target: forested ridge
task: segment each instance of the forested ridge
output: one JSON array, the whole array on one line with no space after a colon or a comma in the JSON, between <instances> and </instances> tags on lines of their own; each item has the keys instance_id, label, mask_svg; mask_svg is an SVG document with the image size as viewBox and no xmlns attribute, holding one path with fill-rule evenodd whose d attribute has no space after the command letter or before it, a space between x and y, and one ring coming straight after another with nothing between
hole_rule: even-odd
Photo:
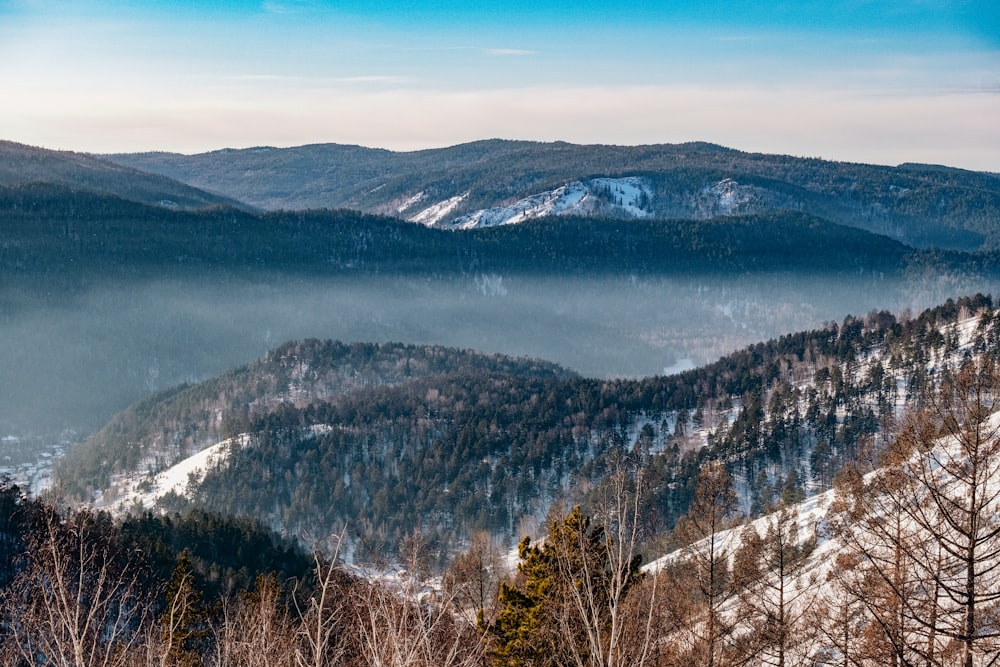
<instances>
[{"instance_id":1,"label":"forested ridge","mask_svg":"<svg viewBox=\"0 0 1000 667\"><path fill-rule=\"evenodd\" d=\"M1000 525L1000 431L998 427L1000 314L990 296L975 295L916 314L875 310L754 345L682 374L635 379L591 379L547 362L430 345L296 340L214 379L155 392L126 410L61 463L57 485L38 499L0 480L0 666L368 666L812 665L992 665L1000 661ZM676 194L657 205L698 218L634 221L552 217L513 227L454 234L375 215L329 210L259 214L134 172L109 190L98 182L108 174L93 158L20 149L12 184L0 189L0 322L14 322L36 295L65 306L94 287L182 277L214 283L324 276L392 276L417 281L463 276L501 295L501 278L513 275L607 275L639 289L648 275L856 279L878 291L887 275L904 278L909 289L957 277L997 277L991 251L913 250L888 236L919 245L995 248L996 176L916 165L893 169L749 155L705 144L644 149L645 173L628 151L512 142L485 142L413 156L428 163L447 157L424 183L411 174L381 186L402 196L429 184L427 198L489 183L467 199L470 206L565 182L559 170L545 169L497 184L506 163L489 159L496 147L530 167L553 163L553 150L595 174L635 175ZM224 454L148 511L136 502L168 465L225 438ZM701 198L707 185L736 176L752 196L733 216L717 217ZM382 154L356 149L357 195L373 194ZM66 176L27 184L19 174L49 169ZM45 329L28 317L31 344L45 345ZM155 384L159 364L126 368ZM115 514L65 505L96 498ZM669 175L656 174L657 163L690 159ZM477 163L459 182L447 168ZM503 565L517 544L517 573ZM73 354L95 354L74 338ZM832 224L845 221L888 237ZM170 341L193 355L189 338Z\"/></svg>"},{"instance_id":2,"label":"forested ridge","mask_svg":"<svg viewBox=\"0 0 1000 667\"><path fill-rule=\"evenodd\" d=\"M110 194L133 201L161 207L194 210L221 205L246 207L235 200L206 192L169 178L119 165L86 154L63 151L56 151L0 140L0 186L14 186L32 183L56 184L64 188Z\"/></svg>"},{"instance_id":3,"label":"forested ridge","mask_svg":"<svg viewBox=\"0 0 1000 667\"><path fill-rule=\"evenodd\" d=\"M612 462L627 454L643 469L648 483L643 504L644 521L654 534L665 535L688 509L697 472L705 460L720 459L736 480L742 510L756 515L782 497L788 502L830 487L838 472L884 446L893 418L916 403L943 363L996 348L999 328L990 297L962 299L914 316L878 312L751 346L708 366L677 375L631 380L584 379L537 362L482 358L447 349L357 346L310 341L287 345L269 359L283 362L258 377L242 368L227 376L242 388L267 388L229 401L217 380L139 404L65 459L59 472L68 489L84 492L130 471L132 484L149 478L179 455L228 436L246 435L183 496L169 495L159 502L169 508L197 506L228 514L247 514L288 535L348 528L349 543L362 560L393 551L416 525L440 565L471 535L482 529L510 541L545 515L553 501L586 503L599 490ZM396 375L345 391L332 386L313 395L307 378L342 375L335 357L316 352L351 349L386 358ZM420 353L461 360L439 366L440 373L401 374L406 359ZM356 352L343 368L358 371ZM205 409L204 395L220 399Z\"/></svg>"},{"instance_id":4,"label":"forested ridge","mask_svg":"<svg viewBox=\"0 0 1000 667\"><path fill-rule=\"evenodd\" d=\"M550 218L508 227L453 234L393 219L347 211L284 212L255 214L227 207L197 212L176 211L55 185L27 184L0 189L0 221L5 235L0 270L12 280L41 278L68 286L76 281L161 276L197 271L249 275L271 272L309 276L357 274L444 275L490 273L617 275L736 275L761 272L802 272L814 274L901 274L909 264L935 265L942 270L993 271L987 256L913 250L886 238L793 212L707 220L627 221L584 218Z\"/></svg>"},{"instance_id":5,"label":"forested ridge","mask_svg":"<svg viewBox=\"0 0 1000 667\"><path fill-rule=\"evenodd\" d=\"M690 503L672 532L673 552L645 566L648 488L659 481L623 451L610 460L600 489L586 508L554 505L543 527L520 539L516 573L488 533L478 532L449 563L437 584L426 579L436 554L415 525L384 569L357 569L341 564L346 534L314 533L312 562L247 521L231 521L206 512L118 519L88 511L64 512L0 483L0 563L0 652L7 665L22 667L41 660L82 667L96 662L114 667L173 664L223 666L247 665L511 667L736 665L920 665L984 667L1000 658L996 586L1000 579L1000 536L995 509L1000 493L1000 369L986 323L972 337L928 344L940 363L876 456L847 465L821 503L799 504L791 491L770 503L762 517L749 521L723 456L703 462L693 479ZM924 323L945 324L954 307L968 333L967 301L925 316Z\"/></svg>"},{"instance_id":6,"label":"forested ridge","mask_svg":"<svg viewBox=\"0 0 1000 667\"><path fill-rule=\"evenodd\" d=\"M734 212L767 214L790 209L878 233L917 247L996 248L996 218L1000 207L1000 180L993 175L915 164L888 167L776 155L754 154L706 143L642 146L614 146L491 140L443 148L403 153L352 146L316 145L282 149L263 147L241 150L225 150L189 156L161 153L106 156L114 162L166 175L268 209L345 208L406 215L457 196L464 196L450 217L501 205L575 181L596 177L639 177L649 184L653 197L648 209L657 218L709 218L720 212L719 203L706 193L722 181L736 184L745 194Z\"/></svg>"}]
</instances>

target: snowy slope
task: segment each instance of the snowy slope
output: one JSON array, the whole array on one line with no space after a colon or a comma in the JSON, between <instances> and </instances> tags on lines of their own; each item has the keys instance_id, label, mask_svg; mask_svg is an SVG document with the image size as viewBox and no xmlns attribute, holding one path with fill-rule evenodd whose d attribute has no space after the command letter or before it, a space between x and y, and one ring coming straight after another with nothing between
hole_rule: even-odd
<instances>
[{"instance_id":1,"label":"snowy slope","mask_svg":"<svg viewBox=\"0 0 1000 667\"><path fill-rule=\"evenodd\" d=\"M411 216L407 217L408 221L429 226L433 226L445 218L450 214L468 197L469 193L465 193L434 204L421 210L417 213ZM414 197L421 197L423 193L419 195L414 195Z\"/></svg>"},{"instance_id":2,"label":"snowy slope","mask_svg":"<svg viewBox=\"0 0 1000 667\"><path fill-rule=\"evenodd\" d=\"M467 197L469 192L426 208L406 218L411 221L453 229L470 229L520 223L530 219L552 215L583 215L606 214L636 218L650 217L650 205L653 195L651 187L644 179L637 177L619 178L596 178L585 181L573 181L553 190L532 195L505 206L483 209L448 221L447 216Z\"/></svg>"},{"instance_id":3,"label":"snowy slope","mask_svg":"<svg viewBox=\"0 0 1000 667\"><path fill-rule=\"evenodd\" d=\"M152 479L131 477L120 481L115 486L117 492L110 497L106 493L103 502L96 503L97 506L106 506L121 510L127 510L138 507L146 509L152 508L158 500L171 492L184 495L190 481L196 484L203 479L207 470L225 463L232 445L237 442L242 446L246 446L247 436L240 436L236 439L228 439L198 452L155 475Z\"/></svg>"}]
</instances>

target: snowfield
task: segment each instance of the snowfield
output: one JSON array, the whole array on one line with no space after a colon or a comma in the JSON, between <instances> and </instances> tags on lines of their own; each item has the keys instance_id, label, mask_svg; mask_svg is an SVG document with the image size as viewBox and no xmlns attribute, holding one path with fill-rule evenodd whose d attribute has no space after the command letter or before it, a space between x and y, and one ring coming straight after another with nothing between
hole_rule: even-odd
<instances>
[{"instance_id":1,"label":"snowfield","mask_svg":"<svg viewBox=\"0 0 1000 667\"><path fill-rule=\"evenodd\" d=\"M407 218L408 221L421 224L428 226L433 226L445 218L453 211L470 195L466 192L423 209L414 215Z\"/></svg>"},{"instance_id":2,"label":"snowfield","mask_svg":"<svg viewBox=\"0 0 1000 667\"><path fill-rule=\"evenodd\" d=\"M189 482L199 483L204 477L207 470L225 463L233 444L237 443L242 447L247 445L248 438L245 434L234 438L225 440L198 452L155 475L151 481L147 478L132 478L126 481L126 490L116 497L113 502L113 507L124 512L135 508L152 509L158 500L171 492L184 496ZM102 503L108 505L112 503Z\"/></svg>"}]
</instances>

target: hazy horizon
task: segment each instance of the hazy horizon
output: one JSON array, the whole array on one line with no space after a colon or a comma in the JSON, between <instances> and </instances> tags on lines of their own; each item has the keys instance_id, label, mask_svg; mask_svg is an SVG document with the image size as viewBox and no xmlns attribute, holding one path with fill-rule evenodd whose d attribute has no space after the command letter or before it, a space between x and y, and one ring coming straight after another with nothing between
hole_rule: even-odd
<instances>
[{"instance_id":1,"label":"hazy horizon","mask_svg":"<svg viewBox=\"0 0 1000 667\"><path fill-rule=\"evenodd\" d=\"M888 165L917 161L1000 173L1000 8L984 0L757 4L744 0L669 3L552 2L543 7L516 1L501 6L445 0L409 0L389 5L356 1L223 2L207 7L191 2L0 0L0 122L6 139L48 148L96 153L163 151L197 153L225 148L337 143L403 150L449 146L485 138L633 145L706 141L742 150Z\"/></svg>"}]
</instances>

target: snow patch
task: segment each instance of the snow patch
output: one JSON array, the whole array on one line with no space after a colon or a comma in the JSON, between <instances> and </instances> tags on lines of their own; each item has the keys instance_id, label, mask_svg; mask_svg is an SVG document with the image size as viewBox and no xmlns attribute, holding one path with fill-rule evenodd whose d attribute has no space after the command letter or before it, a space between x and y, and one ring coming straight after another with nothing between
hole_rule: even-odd
<instances>
[{"instance_id":1,"label":"snow patch","mask_svg":"<svg viewBox=\"0 0 1000 667\"><path fill-rule=\"evenodd\" d=\"M652 189L644 179L637 177L620 178L595 178L585 182L574 181L553 190L540 193L524 198L508 206L482 209L458 218L446 226L452 229L472 229L520 223L530 219L553 215L588 215L605 212L610 212L635 218L650 217L649 203L652 199Z\"/></svg>"},{"instance_id":2,"label":"snow patch","mask_svg":"<svg viewBox=\"0 0 1000 667\"><path fill-rule=\"evenodd\" d=\"M466 192L433 205L422 210L416 214L407 218L408 221L423 224L427 226L433 226L452 212L463 201L470 195Z\"/></svg>"},{"instance_id":3,"label":"snow patch","mask_svg":"<svg viewBox=\"0 0 1000 667\"><path fill-rule=\"evenodd\" d=\"M425 197L425 192L421 191L404 200L396 209L399 214L421 201ZM384 186L379 186L380 188Z\"/></svg>"},{"instance_id":4,"label":"snow patch","mask_svg":"<svg viewBox=\"0 0 1000 667\"><path fill-rule=\"evenodd\" d=\"M726 178L716 183L703 188L700 194L700 200L696 206L705 217L711 217L717 215L732 215L740 212L740 210L753 202L754 191L752 187L742 185L730 178Z\"/></svg>"},{"instance_id":5,"label":"snow patch","mask_svg":"<svg viewBox=\"0 0 1000 667\"><path fill-rule=\"evenodd\" d=\"M171 492L183 495L189 482L193 480L200 482L210 468L217 467L225 462L233 444L238 443L242 448L250 441L246 434L222 441L199 452L160 472L151 480L132 480L129 489L116 500L117 506L125 510L138 506L147 509L153 507L157 500Z\"/></svg>"}]
</instances>

